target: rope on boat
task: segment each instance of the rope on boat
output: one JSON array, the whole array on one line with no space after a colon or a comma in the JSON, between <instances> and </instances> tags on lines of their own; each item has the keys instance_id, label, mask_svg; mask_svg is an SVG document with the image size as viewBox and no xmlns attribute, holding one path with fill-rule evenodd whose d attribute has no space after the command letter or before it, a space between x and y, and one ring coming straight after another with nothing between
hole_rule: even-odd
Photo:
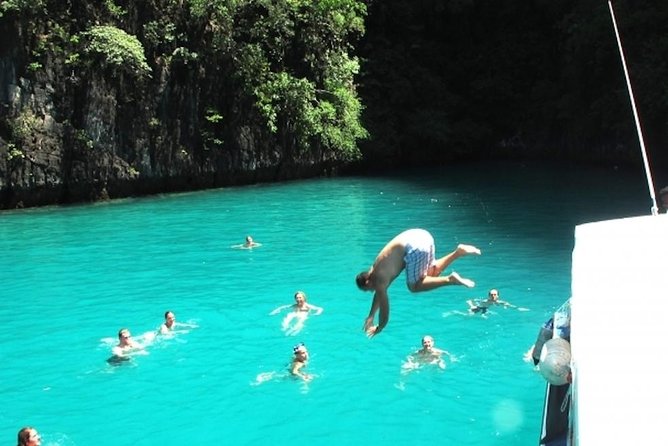
<instances>
[{"instance_id":1,"label":"rope on boat","mask_svg":"<svg viewBox=\"0 0 668 446\"><path fill-rule=\"evenodd\" d=\"M617 41L619 51L625 76L632 107L634 117L639 140L644 163L645 170L652 204L651 211L652 215L658 215L658 210L654 188L652 177L641 128L640 122L637 111L626 63L614 13L611 0L608 0L608 4Z\"/></svg>"}]
</instances>

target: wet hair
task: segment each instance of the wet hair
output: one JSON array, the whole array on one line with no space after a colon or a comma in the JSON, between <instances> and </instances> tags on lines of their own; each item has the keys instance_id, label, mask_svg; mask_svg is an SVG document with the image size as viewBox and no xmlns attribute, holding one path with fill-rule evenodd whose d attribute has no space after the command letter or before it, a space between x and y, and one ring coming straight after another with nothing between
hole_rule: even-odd
<instances>
[{"instance_id":1,"label":"wet hair","mask_svg":"<svg viewBox=\"0 0 668 446\"><path fill-rule=\"evenodd\" d=\"M118 333L118 337L120 338L123 334L124 332L128 332L130 331L126 328L121 328Z\"/></svg>"},{"instance_id":2,"label":"wet hair","mask_svg":"<svg viewBox=\"0 0 668 446\"><path fill-rule=\"evenodd\" d=\"M293 353L295 353L295 354L303 347L305 347L305 345L302 341L301 343L297 344L293 347Z\"/></svg>"},{"instance_id":3,"label":"wet hair","mask_svg":"<svg viewBox=\"0 0 668 446\"><path fill-rule=\"evenodd\" d=\"M359 289L364 290L366 290L366 285L369 279L370 275L368 271L363 271L356 276L356 283Z\"/></svg>"},{"instance_id":4,"label":"wet hair","mask_svg":"<svg viewBox=\"0 0 668 446\"><path fill-rule=\"evenodd\" d=\"M34 428L27 426L28 427L23 427L18 433L17 446L25 446L28 444L30 437L31 433L34 429Z\"/></svg>"},{"instance_id":5,"label":"wet hair","mask_svg":"<svg viewBox=\"0 0 668 446\"><path fill-rule=\"evenodd\" d=\"M298 290L300 291L296 291L294 295L294 298L298 298L296 297L301 294L304 298L305 301L307 298L306 293L302 292L304 291Z\"/></svg>"},{"instance_id":6,"label":"wet hair","mask_svg":"<svg viewBox=\"0 0 668 446\"><path fill-rule=\"evenodd\" d=\"M168 310L168 311L165 312L164 316L165 320L171 312L172 314L173 312Z\"/></svg>"}]
</instances>

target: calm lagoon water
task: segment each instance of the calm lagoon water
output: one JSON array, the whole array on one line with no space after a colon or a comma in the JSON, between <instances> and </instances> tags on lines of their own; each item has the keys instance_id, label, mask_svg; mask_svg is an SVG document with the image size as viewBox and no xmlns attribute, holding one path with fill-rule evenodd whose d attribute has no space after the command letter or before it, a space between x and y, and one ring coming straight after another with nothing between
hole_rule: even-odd
<instances>
[{"instance_id":1,"label":"calm lagoon water","mask_svg":"<svg viewBox=\"0 0 668 446\"><path fill-rule=\"evenodd\" d=\"M322 179L115 201L101 204L13 211L0 214L0 322L4 329L0 342L0 436L2 444L13 444L20 426L35 425L47 445L181 445L198 443L241 445L324 444L377 444L530 445L538 442L545 381L521 357L534 341L540 325L569 296L574 224L608 218L649 214L650 203L643 172L606 169L502 165L473 165L367 178ZM353 276L368 267L383 244L400 231L418 226L433 232L438 256L462 242L481 247L483 256L458 259L451 268L477 282L476 288L446 287L428 293L410 294L402 274L391 288L391 320L384 333L369 341L361 330L373 294L357 290ZM157 338L142 355L119 367L106 363L120 327L128 327L136 337L157 329L167 309L176 312L177 320L195 325L171 337ZM285 314L269 315L276 306L292 303L295 290L305 290L310 302L325 308L321 316L311 315L297 334L286 334L280 327ZM437 346L455 355L444 370L428 367L402 373L402 364L426 333L434 336ZM486 318L465 315L467 298L483 297L490 288L499 288L501 297L530 311L496 309ZM307 370L317 376L308 384L284 377L294 343L305 342L312 354ZM234 248L249 234L263 246L250 250Z\"/></svg>"}]
</instances>

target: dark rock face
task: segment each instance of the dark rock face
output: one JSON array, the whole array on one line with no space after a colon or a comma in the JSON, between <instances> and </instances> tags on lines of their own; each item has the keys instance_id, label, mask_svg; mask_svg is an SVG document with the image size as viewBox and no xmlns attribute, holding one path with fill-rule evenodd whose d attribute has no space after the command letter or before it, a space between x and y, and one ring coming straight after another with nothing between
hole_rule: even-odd
<instances>
[{"instance_id":1,"label":"dark rock face","mask_svg":"<svg viewBox=\"0 0 668 446\"><path fill-rule=\"evenodd\" d=\"M128 96L138 93L122 79L115 86L102 76L94 74L87 80L80 79L72 86L41 80L11 77L14 65L4 57L0 62L4 80L11 80L3 85L2 115L10 117L23 135L20 148L0 138L0 209L86 201L165 192L190 190L280 180L326 173L330 161L323 156L312 155L309 159L294 159L270 135L250 123L232 128L224 150L202 150L198 134L200 124L196 115L196 86L176 84L169 76L162 76L163 85L145 87L137 99ZM70 95L59 108L54 104L54 96ZM75 126L73 121L80 121L80 126Z\"/></svg>"},{"instance_id":2,"label":"dark rock face","mask_svg":"<svg viewBox=\"0 0 668 446\"><path fill-rule=\"evenodd\" d=\"M0 209L7 209L100 200L122 197L285 180L301 177L327 175L342 161L337 154L317 147L298 147L286 125L271 133L249 102L249 98L239 93L239 85L230 85L217 60L195 64L181 63L157 57L152 63L150 76L140 77L94 65L71 67L64 62L65 55L47 54L37 69L28 69L33 36L20 25L0 17L0 33L3 37L0 46ZM217 104L225 122L217 126L206 120L206 107L213 102Z\"/></svg>"}]
</instances>

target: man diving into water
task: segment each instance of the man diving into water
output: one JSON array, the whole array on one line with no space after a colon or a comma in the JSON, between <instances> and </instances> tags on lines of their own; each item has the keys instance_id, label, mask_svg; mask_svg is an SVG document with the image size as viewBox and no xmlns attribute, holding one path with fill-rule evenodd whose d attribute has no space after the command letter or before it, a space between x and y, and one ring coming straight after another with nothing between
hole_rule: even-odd
<instances>
[{"instance_id":1,"label":"man diving into water","mask_svg":"<svg viewBox=\"0 0 668 446\"><path fill-rule=\"evenodd\" d=\"M388 288L397 276L405 269L408 289L412 292L426 291L448 285L462 285L468 287L476 286L472 280L464 278L453 272L446 276L440 275L453 261L462 256L471 254L480 255L481 251L476 246L460 244L452 253L435 260L435 247L432 235L424 229L410 229L401 233L391 240L380 252L369 270L359 273L356 278L357 286L364 291L374 291L374 296L369 314L364 323L363 328L369 337L377 335L387 325L389 318L389 303ZM380 312L378 325L373 325L376 312Z\"/></svg>"}]
</instances>

